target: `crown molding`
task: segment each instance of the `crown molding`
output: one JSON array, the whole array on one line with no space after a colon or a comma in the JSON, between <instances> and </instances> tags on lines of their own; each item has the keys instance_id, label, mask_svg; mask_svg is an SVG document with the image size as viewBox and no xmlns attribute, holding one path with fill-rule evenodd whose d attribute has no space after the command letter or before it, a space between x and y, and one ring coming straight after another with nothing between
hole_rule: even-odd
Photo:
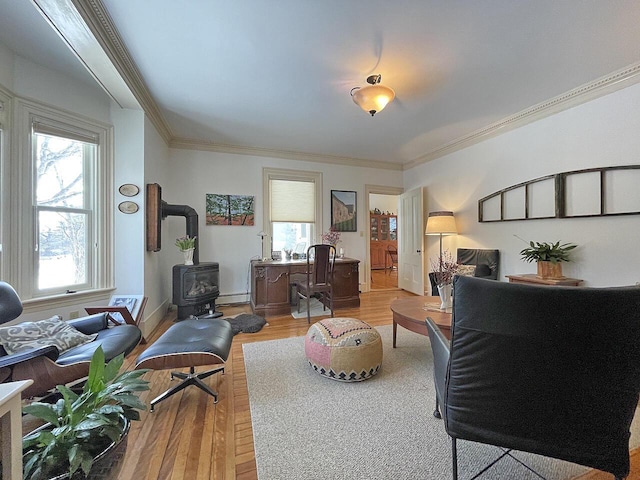
<instances>
[{"instance_id":1,"label":"crown molding","mask_svg":"<svg viewBox=\"0 0 640 480\"><path fill-rule=\"evenodd\" d=\"M445 145L404 164L402 169L407 170L417 166L478 143L506 132L571 108L597 98L622 89L634 84L640 82L640 62L638 62L557 96L528 108L506 118L461 137Z\"/></svg>"},{"instance_id":2,"label":"crown molding","mask_svg":"<svg viewBox=\"0 0 640 480\"><path fill-rule=\"evenodd\" d=\"M71 2L84 21L87 27L109 59L163 139L168 145L173 135L169 126L149 91L144 80L127 49L101 0L65 0Z\"/></svg>"},{"instance_id":3,"label":"crown molding","mask_svg":"<svg viewBox=\"0 0 640 480\"><path fill-rule=\"evenodd\" d=\"M389 162L369 160L358 158L328 155L305 152L271 149L259 147L252 147L224 144L217 143L185 138L179 138L173 137L169 143L170 148L237 154L258 156L291 160L333 164L367 168L373 168L399 171L403 169L402 164Z\"/></svg>"}]
</instances>

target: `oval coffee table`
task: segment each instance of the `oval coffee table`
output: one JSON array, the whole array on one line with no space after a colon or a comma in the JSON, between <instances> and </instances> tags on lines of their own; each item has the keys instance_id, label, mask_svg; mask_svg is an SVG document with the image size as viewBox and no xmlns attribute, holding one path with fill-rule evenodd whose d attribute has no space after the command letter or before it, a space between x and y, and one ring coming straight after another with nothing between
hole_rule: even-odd
<instances>
[{"instance_id":1,"label":"oval coffee table","mask_svg":"<svg viewBox=\"0 0 640 480\"><path fill-rule=\"evenodd\" d=\"M439 310L440 299L436 296L416 296L405 298L397 299L392 302L390 306L393 313L393 348L396 348L396 342L397 326L399 325L413 332L426 336L428 336L425 320L429 316L436 324L447 338L450 339L451 329L451 310L445 311Z\"/></svg>"}]
</instances>

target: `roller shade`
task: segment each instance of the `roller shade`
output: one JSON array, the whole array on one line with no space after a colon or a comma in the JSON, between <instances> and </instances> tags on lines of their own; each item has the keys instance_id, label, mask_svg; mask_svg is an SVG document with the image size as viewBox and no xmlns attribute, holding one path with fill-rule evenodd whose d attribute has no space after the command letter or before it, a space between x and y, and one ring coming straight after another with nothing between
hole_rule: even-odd
<instances>
[{"instance_id":1,"label":"roller shade","mask_svg":"<svg viewBox=\"0 0 640 480\"><path fill-rule=\"evenodd\" d=\"M315 183L306 181L282 180L270 179L270 204L271 208L270 215L270 222L276 222L311 223L315 223Z\"/></svg>"},{"instance_id":2,"label":"roller shade","mask_svg":"<svg viewBox=\"0 0 640 480\"><path fill-rule=\"evenodd\" d=\"M70 139L76 141L91 144L99 144L99 135L93 132L88 131L70 126L65 125L63 126L53 125L34 120L32 124L32 129L33 133Z\"/></svg>"}]
</instances>

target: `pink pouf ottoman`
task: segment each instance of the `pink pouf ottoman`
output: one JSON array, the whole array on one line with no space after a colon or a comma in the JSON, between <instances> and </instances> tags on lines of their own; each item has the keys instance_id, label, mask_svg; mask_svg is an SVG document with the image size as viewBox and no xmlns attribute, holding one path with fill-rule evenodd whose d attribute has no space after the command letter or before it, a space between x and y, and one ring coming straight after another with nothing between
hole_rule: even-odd
<instances>
[{"instance_id":1,"label":"pink pouf ottoman","mask_svg":"<svg viewBox=\"0 0 640 480\"><path fill-rule=\"evenodd\" d=\"M330 379L346 382L354 382L366 380L376 374L380 368L383 355L382 342L378 331L365 322L352 318L328 318L319 321L310 327L305 338L305 353L309 363L317 373Z\"/></svg>"}]
</instances>

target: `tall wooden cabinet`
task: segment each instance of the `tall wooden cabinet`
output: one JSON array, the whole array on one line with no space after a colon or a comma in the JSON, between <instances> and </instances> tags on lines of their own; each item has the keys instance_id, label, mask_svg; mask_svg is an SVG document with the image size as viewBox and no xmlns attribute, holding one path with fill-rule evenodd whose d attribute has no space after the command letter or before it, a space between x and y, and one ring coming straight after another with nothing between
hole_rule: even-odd
<instances>
[{"instance_id":1,"label":"tall wooden cabinet","mask_svg":"<svg viewBox=\"0 0 640 480\"><path fill-rule=\"evenodd\" d=\"M370 241L371 269L382 269L387 268L390 264L386 249L391 246L397 249L397 216L390 214L372 214L370 216Z\"/></svg>"}]
</instances>

